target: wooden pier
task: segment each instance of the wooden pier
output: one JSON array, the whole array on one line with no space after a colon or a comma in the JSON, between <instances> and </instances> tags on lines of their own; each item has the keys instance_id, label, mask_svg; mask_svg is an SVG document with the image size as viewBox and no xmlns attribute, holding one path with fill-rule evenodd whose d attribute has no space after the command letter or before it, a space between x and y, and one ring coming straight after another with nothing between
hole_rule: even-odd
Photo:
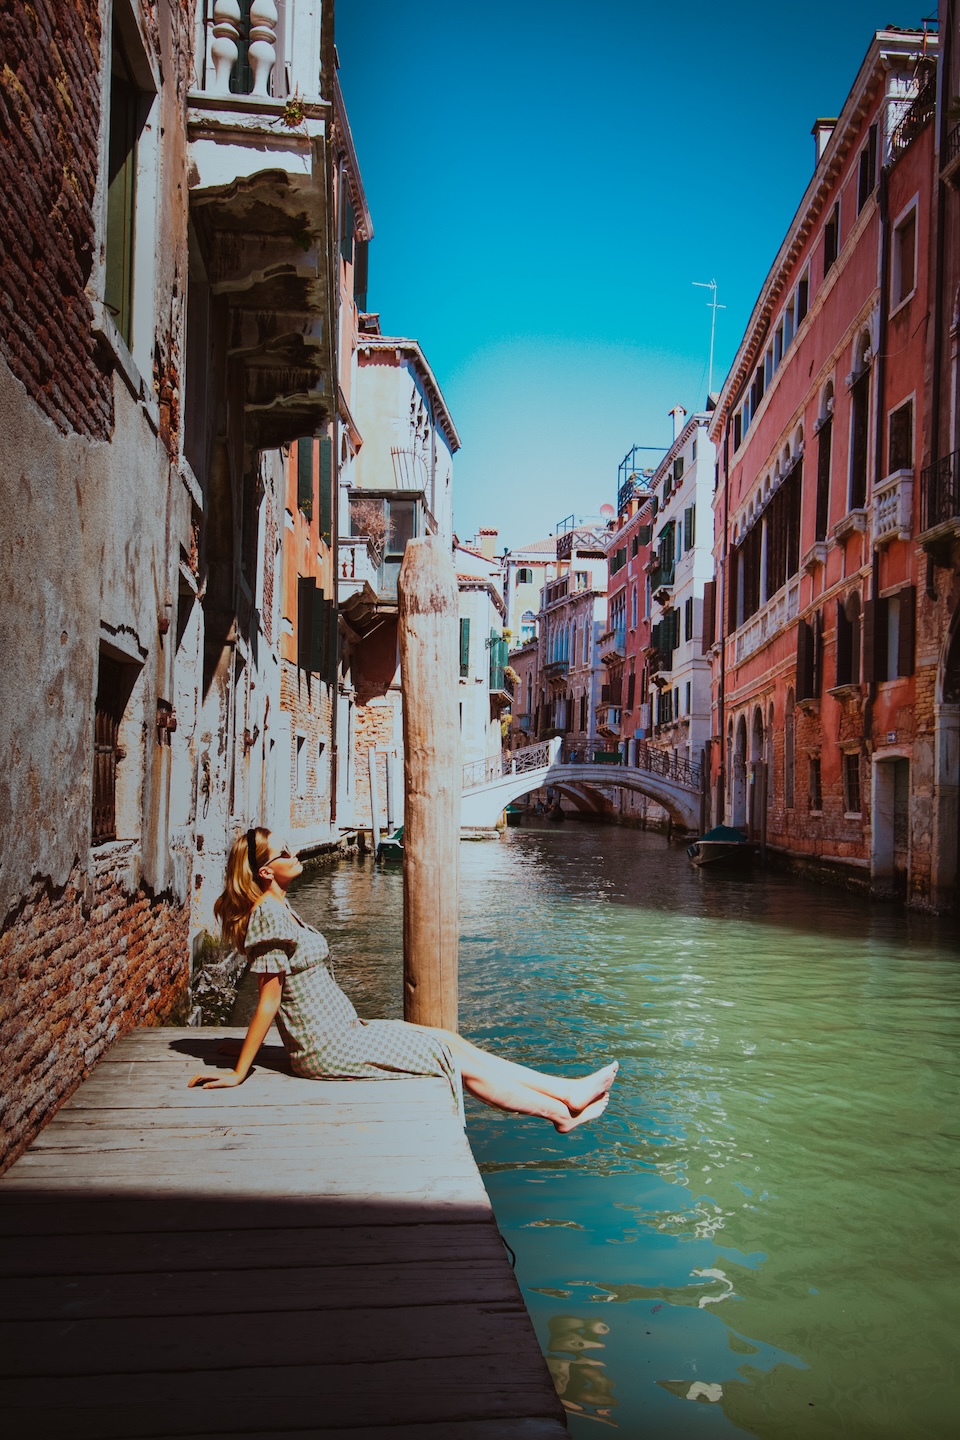
<instances>
[{"instance_id":1,"label":"wooden pier","mask_svg":"<svg viewBox=\"0 0 960 1440\"><path fill-rule=\"evenodd\" d=\"M567 1434L565 1422L445 1081L313 1082L291 1077L280 1045L267 1042L247 1083L233 1090L187 1090L190 1075L218 1064L217 1043L232 1031L150 1029L134 1032L116 1046L0 1182L0 1428L8 1435L83 1437L211 1436L490 1440L558 1440Z\"/></svg>"}]
</instances>

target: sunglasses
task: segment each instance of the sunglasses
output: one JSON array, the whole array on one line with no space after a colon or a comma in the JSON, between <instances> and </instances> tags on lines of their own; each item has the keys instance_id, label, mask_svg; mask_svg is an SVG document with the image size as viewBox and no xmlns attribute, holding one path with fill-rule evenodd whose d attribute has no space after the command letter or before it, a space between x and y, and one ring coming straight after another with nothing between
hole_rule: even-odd
<instances>
[{"instance_id":1,"label":"sunglasses","mask_svg":"<svg viewBox=\"0 0 960 1440\"><path fill-rule=\"evenodd\" d=\"M275 855L269 857L268 864L277 859L293 859L294 853L288 845L284 844L283 848Z\"/></svg>"},{"instance_id":2,"label":"sunglasses","mask_svg":"<svg viewBox=\"0 0 960 1440\"><path fill-rule=\"evenodd\" d=\"M257 864L256 849L256 831L252 829L247 832L248 858L251 870L255 875L262 867ZM278 859L293 859L295 854L285 841L282 849L277 854L268 857L264 864L269 864Z\"/></svg>"}]
</instances>

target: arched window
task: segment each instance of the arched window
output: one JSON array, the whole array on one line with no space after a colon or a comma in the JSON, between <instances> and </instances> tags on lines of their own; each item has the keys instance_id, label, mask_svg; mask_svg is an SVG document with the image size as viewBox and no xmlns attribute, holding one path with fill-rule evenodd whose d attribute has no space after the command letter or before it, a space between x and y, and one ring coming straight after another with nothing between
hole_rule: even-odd
<instances>
[{"instance_id":1,"label":"arched window","mask_svg":"<svg viewBox=\"0 0 960 1440\"><path fill-rule=\"evenodd\" d=\"M532 567L519 567L517 571L517 585L533 584L533 571Z\"/></svg>"},{"instance_id":2,"label":"arched window","mask_svg":"<svg viewBox=\"0 0 960 1440\"><path fill-rule=\"evenodd\" d=\"M851 434L849 492L849 510L864 508L866 497L870 422L870 362L872 354L869 337L864 331L858 340L854 371L855 377L851 390Z\"/></svg>"},{"instance_id":3,"label":"arched window","mask_svg":"<svg viewBox=\"0 0 960 1440\"><path fill-rule=\"evenodd\" d=\"M830 500L830 485L834 396L833 383L828 381L821 395L819 426L817 434L818 451L817 462L817 493L815 531L815 540L820 541L826 540L829 522Z\"/></svg>"}]
</instances>

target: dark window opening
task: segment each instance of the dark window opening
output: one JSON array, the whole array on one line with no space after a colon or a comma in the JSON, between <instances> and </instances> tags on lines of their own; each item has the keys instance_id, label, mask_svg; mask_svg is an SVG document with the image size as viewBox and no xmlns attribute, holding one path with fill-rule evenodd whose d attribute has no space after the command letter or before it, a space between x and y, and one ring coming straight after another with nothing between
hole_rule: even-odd
<instances>
[{"instance_id":1,"label":"dark window opening","mask_svg":"<svg viewBox=\"0 0 960 1440\"><path fill-rule=\"evenodd\" d=\"M876 186L877 180L877 125L873 124L869 130L867 140L860 154L858 184L858 213L862 210Z\"/></svg>"},{"instance_id":2,"label":"dark window opening","mask_svg":"<svg viewBox=\"0 0 960 1440\"><path fill-rule=\"evenodd\" d=\"M821 541L826 539L829 521L830 481L832 446L832 417L828 417L821 426L818 437L817 486L815 532L815 540Z\"/></svg>"},{"instance_id":3,"label":"dark window opening","mask_svg":"<svg viewBox=\"0 0 960 1440\"><path fill-rule=\"evenodd\" d=\"M108 180L105 261L105 304L128 348L132 348L133 294L134 276L136 179L139 138L145 118L144 99L136 85L118 30L115 25L112 44L110 110L108 152Z\"/></svg>"},{"instance_id":4,"label":"dark window opening","mask_svg":"<svg viewBox=\"0 0 960 1440\"><path fill-rule=\"evenodd\" d=\"M855 381L851 391L852 407L852 432L849 509L863 509L866 497L869 424L869 396L870 374L865 368Z\"/></svg>"},{"instance_id":5,"label":"dark window opening","mask_svg":"<svg viewBox=\"0 0 960 1440\"><path fill-rule=\"evenodd\" d=\"M913 402L908 402L891 413L888 420L888 472L892 473L898 470L913 468L913 451L914 447L913 428Z\"/></svg>"},{"instance_id":6,"label":"dark window opening","mask_svg":"<svg viewBox=\"0 0 960 1440\"><path fill-rule=\"evenodd\" d=\"M839 251L840 217L840 210L839 203L836 203L829 219L824 228L824 275L826 275L838 257Z\"/></svg>"}]
</instances>

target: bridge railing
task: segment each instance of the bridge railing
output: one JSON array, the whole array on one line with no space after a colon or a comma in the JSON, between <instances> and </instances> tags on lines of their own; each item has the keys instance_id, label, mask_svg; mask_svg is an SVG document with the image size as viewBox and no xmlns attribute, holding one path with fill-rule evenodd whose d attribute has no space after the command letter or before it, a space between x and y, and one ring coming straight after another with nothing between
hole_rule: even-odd
<instances>
[{"instance_id":1,"label":"bridge railing","mask_svg":"<svg viewBox=\"0 0 960 1440\"><path fill-rule=\"evenodd\" d=\"M551 757L551 741L545 741L521 749L469 763L463 767L462 789L468 790L489 784L507 775L523 773L549 766Z\"/></svg>"},{"instance_id":2,"label":"bridge railing","mask_svg":"<svg viewBox=\"0 0 960 1440\"><path fill-rule=\"evenodd\" d=\"M638 748L637 761L637 768L645 770L649 773L672 779L699 790L701 783L701 765L670 751L663 751L644 746Z\"/></svg>"}]
</instances>

